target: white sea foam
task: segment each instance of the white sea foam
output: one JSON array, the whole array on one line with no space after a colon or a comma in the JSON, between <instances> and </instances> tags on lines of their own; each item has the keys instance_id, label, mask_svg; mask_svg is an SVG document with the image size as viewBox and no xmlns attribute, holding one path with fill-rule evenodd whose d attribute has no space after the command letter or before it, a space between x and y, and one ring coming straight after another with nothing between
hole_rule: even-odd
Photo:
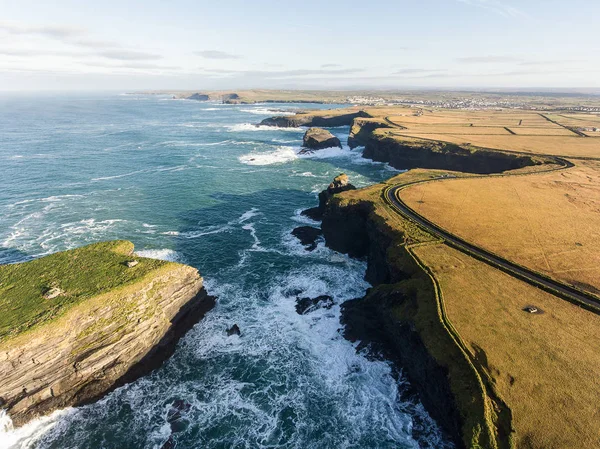
<instances>
[{"instance_id":1,"label":"white sea foam","mask_svg":"<svg viewBox=\"0 0 600 449\"><path fill-rule=\"evenodd\" d=\"M169 147L207 147L224 145L233 142L229 139L225 140L216 142L204 143L195 142L179 141L171 141L163 142L162 144Z\"/></svg>"},{"instance_id":2,"label":"white sea foam","mask_svg":"<svg viewBox=\"0 0 600 449\"><path fill-rule=\"evenodd\" d=\"M146 250L142 250L136 251L137 256L148 258L174 262L181 262L183 259L181 255L177 252L171 249L150 249Z\"/></svg>"},{"instance_id":3,"label":"white sea foam","mask_svg":"<svg viewBox=\"0 0 600 449\"><path fill-rule=\"evenodd\" d=\"M138 174L145 173L146 173L151 170L145 169L143 170L138 170L130 172L117 175L101 177L93 178L92 177L91 181L99 181L115 179L131 176Z\"/></svg>"},{"instance_id":4,"label":"white sea foam","mask_svg":"<svg viewBox=\"0 0 600 449\"><path fill-rule=\"evenodd\" d=\"M244 108L239 111L258 115L269 115L288 116L295 115L295 111L287 111L275 109L270 109L262 107L256 108Z\"/></svg>"},{"instance_id":5,"label":"white sea foam","mask_svg":"<svg viewBox=\"0 0 600 449\"><path fill-rule=\"evenodd\" d=\"M294 216L291 217L291 219L299 223L315 226L320 226L320 222L313 220L310 218L302 214L302 213L304 209L296 209L294 213Z\"/></svg>"},{"instance_id":6,"label":"white sea foam","mask_svg":"<svg viewBox=\"0 0 600 449\"><path fill-rule=\"evenodd\" d=\"M239 223L242 223L250 219L261 214L258 208L253 208L248 211L244 212L239 219Z\"/></svg>"},{"instance_id":7,"label":"white sea foam","mask_svg":"<svg viewBox=\"0 0 600 449\"><path fill-rule=\"evenodd\" d=\"M73 413L73 409L68 408L34 420L21 427L15 429L10 418L4 410L0 410L0 449L27 449L32 448L38 439L53 428L61 418Z\"/></svg>"},{"instance_id":8,"label":"white sea foam","mask_svg":"<svg viewBox=\"0 0 600 449\"><path fill-rule=\"evenodd\" d=\"M281 146L274 150L266 152L255 152L240 156L238 159L241 163L249 165L266 165L279 164L292 161L298 158L297 153L293 147Z\"/></svg>"},{"instance_id":9,"label":"white sea foam","mask_svg":"<svg viewBox=\"0 0 600 449\"><path fill-rule=\"evenodd\" d=\"M274 127L270 126L258 125L247 123L239 124L226 126L230 132L258 131L278 131L297 132L301 132L305 129L293 127L289 128L281 127Z\"/></svg>"}]
</instances>

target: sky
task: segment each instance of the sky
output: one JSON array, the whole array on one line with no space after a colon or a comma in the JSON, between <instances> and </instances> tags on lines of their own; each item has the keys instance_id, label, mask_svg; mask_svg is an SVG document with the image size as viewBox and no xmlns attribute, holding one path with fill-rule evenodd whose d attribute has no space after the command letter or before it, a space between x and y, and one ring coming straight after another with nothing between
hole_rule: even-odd
<instances>
[{"instance_id":1,"label":"sky","mask_svg":"<svg viewBox=\"0 0 600 449\"><path fill-rule=\"evenodd\" d=\"M300 1L244 0L104 0L100 2L85 0L0 0L0 91L38 90L189 90L265 88L332 89L485 88L600 88L600 0L304 0Z\"/></svg>"}]
</instances>

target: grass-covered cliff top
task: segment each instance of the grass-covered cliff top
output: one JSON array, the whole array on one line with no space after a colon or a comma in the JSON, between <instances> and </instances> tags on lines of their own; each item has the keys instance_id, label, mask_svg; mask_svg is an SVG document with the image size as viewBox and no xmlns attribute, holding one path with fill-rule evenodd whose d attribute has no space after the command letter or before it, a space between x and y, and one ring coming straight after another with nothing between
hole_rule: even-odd
<instances>
[{"instance_id":1,"label":"grass-covered cliff top","mask_svg":"<svg viewBox=\"0 0 600 449\"><path fill-rule=\"evenodd\" d=\"M57 253L24 263L0 266L0 343L8 337L13 337L62 315L71 308L87 299L136 282L167 267L178 265L170 262L138 257L133 254L133 243L126 241L109 241L90 245L72 250ZM140 262L136 266L129 268L126 263L133 260ZM51 299L47 298L52 289L59 295Z\"/></svg>"}]
</instances>

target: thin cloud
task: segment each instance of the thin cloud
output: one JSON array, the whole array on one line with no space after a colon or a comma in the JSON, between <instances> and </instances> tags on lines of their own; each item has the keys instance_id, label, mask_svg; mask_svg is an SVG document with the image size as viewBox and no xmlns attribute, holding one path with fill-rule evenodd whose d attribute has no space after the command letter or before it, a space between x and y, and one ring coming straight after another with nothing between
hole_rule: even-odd
<instances>
[{"instance_id":1,"label":"thin cloud","mask_svg":"<svg viewBox=\"0 0 600 449\"><path fill-rule=\"evenodd\" d=\"M125 62L121 63L99 62L86 62L81 64L83 65L91 67L114 68L137 69L146 69L169 70L181 70L181 67L177 66L172 66L149 63L139 62Z\"/></svg>"},{"instance_id":2,"label":"thin cloud","mask_svg":"<svg viewBox=\"0 0 600 449\"><path fill-rule=\"evenodd\" d=\"M42 50L30 49L16 49L12 48L10 49L0 49L0 55L8 56L21 57L36 57L53 56L57 56L78 57L85 56L85 53L73 51Z\"/></svg>"},{"instance_id":3,"label":"thin cloud","mask_svg":"<svg viewBox=\"0 0 600 449\"><path fill-rule=\"evenodd\" d=\"M326 68L332 68L341 67L341 65L339 64L323 64L322 63L321 68L325 69Z\"/></svg>"},{"instance_id":4,"label":"thin cloud","mask_svg":"<svg viewBox=\"0 0 600 449\"><path fill-rule=\"evenodd\" d=\"M107 50L112 49L123 48L121 44L115 42L105 41L92 40L88 39L79 39L75 40L69 40L65 43L76 46L85 48L101 50Z\"/></svg>"},{"instance_id":5,"label":"thin cloud","mask_svg":"<svg viewBox=\"0 0 600 449\"><path fill-rule=\"evenodd\" d=\"M582 61L572 60L545 60L541 61L524 61L519 63L518 65L523 66L536 66L553 65L557 65L575 63L580 62Z\"/></svg>"},{"instance_id":6,"label":"thin cloud","mask_svg":"<svg viewBox=\"0 0 600 449\"><path fill-rule=\"evenodd\" d=\"M484 9L493 13L504 17L511 18L527 17L527 14L521 10L513 6L509 5L502 1L496 0L456 0L459 2L468 5L473 6Z\"/></svg>"},{"instance_id":7,"label":"thin cloud","mask_svg":"<svg viewBox=\"0 0 600 449\"><path fill-rule=\"evenodd\" d=\"M481 63L485 64L490 63L508 63L521 62L522 58L511 56L499 56L481 56L465 57L457 58L456 60L461 63L469 63L476 64Z\"/></svg>"},{"instance_id":8,"label":"thin cloud","mask_svg":"<svg viewBox=\"0 0 600 449\"><path fill-rule=\"evenodd\" d=\"M304 69L282 70L267 71L265 70L244 70L238 71L219 69L205 69L205 72L210 76L211 74L221 76L267 79L277 79L300 78L308 77L312 76L343 75L361 73L365 71L365 69L359 68L350 68L348 69Z\"/></svg>"},{"instance_id":9,"label":"thin cloud","mask_svg":"<svg viewBox=\"0 0 600 449\"><path fill-rule=\"evenodd\" d=\"M103 51L98 53L98 55L106 58L111 59L125 61L155 60L162 59L162 56L154 54L136 51L124 50L113 50L111 51Z\"/></svg>"},{"instance_id":10,"label":"thin cloud","mask_svg":"<svg viewBox=\"0 0 600 449\"><path fill-rule=\"evenodd\" d=\"M39 35L53 38L62 39L69 37L78 36L84 34L85 30L79 28L67 26L46 25L40 26L34 26L11 23L12 22L0 22L0 30L15 35Z\"/></svg>"},{"instance_id":11,"label":"thin cloud","mask_svg":"<svg viewBox=\"0 0 600 449\"><path fill-rule=\"evenodd\" d=\"M406 69L401 69L396 71L391 74L394 75L403 75L424 74L429 74L439 72L446 72L446 70L438 69L413 68L404 68Z\"/></svg>"},{"instance_id":12,"label":"thin cloud","mask_svg":"<svg viewBox=\"0 0 600 449\"><path fill-rule=\"evenodd\" d=\"M196 51L195 54L207 59L225 60L226 59L241 59L241 56L221 51L215 50L206 50L202 51Z\"/></svg>"}]
</instances>

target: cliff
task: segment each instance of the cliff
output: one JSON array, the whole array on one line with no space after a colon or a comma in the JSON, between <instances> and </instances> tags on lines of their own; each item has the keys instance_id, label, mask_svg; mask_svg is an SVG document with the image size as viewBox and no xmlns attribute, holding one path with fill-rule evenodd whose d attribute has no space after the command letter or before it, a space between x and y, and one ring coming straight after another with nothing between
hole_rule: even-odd
<instances>
[{"instance_id":1,"label":"cliff","mask_svg":"<svg viewBox=\"0 0 600 449\"><path fill-rule=\"evenodd\" d=\"M44 257L30 262L1 267L0 302L4 309L8 304L13 312L0 319L0 406L6 409L14 424L19 426L36 417L64 407L81 405L97 399L113 389L151 371L171 355L177 342L214 304L214 299L206 294L201 277L194 268L180 264L135 257L132 243L119 241L102 243ZM49 286L58 294L52 299L47 299Z\"/></svg>"},{"instance_id":2,"label":"cliff","mask_svg":"<svg viewBox=\"0 0 600 449\"><path fill-rule=\"evenodd\" d=\"M328 127L351 126L355 118L362 117L369 117L369 114L362 110L350 109L344 109L342 110L328 110L320 111L300 112L291 116L278 116L265 119L260 124L260 126L289 127L298 127L302 126L315 127Z\"/></svg>"},{"instance_id":3,"label":"cliff","mask_svg":"<svg viewBox=\"0 0 600 449\"><path fill-rule=\"evenodd\" d=\"M413 138L401 136L387 130L378 128L362 138L365 146L362 156L379 162L387 162L392 166L399 169L423 168L440 169L482 174L497 173L550 162L547 158L536 156L481 148L465 144L461 145L439 141Z\"/></svg>"},{"instance_id":4,"label":"cliff","mask_svg":"<svg viewBox=\"0 0 600 449\"><path fill-rule=\"evenodd\" d=\"M352 123L348 139L348 144L352 149L361 146L366 146L372 134L372 132L379 128L390 128L391 126L384 119L378 118L355 118Z\"/></svg>"},{"instance_id":5,"label":"cliff","mask_svg":"<svg viewBox=\"0 0 600 449\"><path fill-rule=\"evenodd\" d=\"M437 287L434 279L414 255L411 248L416 245L434 242L434 238L410 222L389 214L381 200L385 184L335 195L326 202L323 216L322 229L328 246L335 250L357 257L366 258L368 263L366 278L374 286L365 297L344 303L343 320L346 338L374 344L403 371L418 392L423 405L459 448L510 448L511 421L509 409L495 395L492 387L485 385L442 318L437 298ZM427 172L417 171L404 174L412 179ZM439 176L438 172L425 176Z\"/></svg>"}]
</instances>

